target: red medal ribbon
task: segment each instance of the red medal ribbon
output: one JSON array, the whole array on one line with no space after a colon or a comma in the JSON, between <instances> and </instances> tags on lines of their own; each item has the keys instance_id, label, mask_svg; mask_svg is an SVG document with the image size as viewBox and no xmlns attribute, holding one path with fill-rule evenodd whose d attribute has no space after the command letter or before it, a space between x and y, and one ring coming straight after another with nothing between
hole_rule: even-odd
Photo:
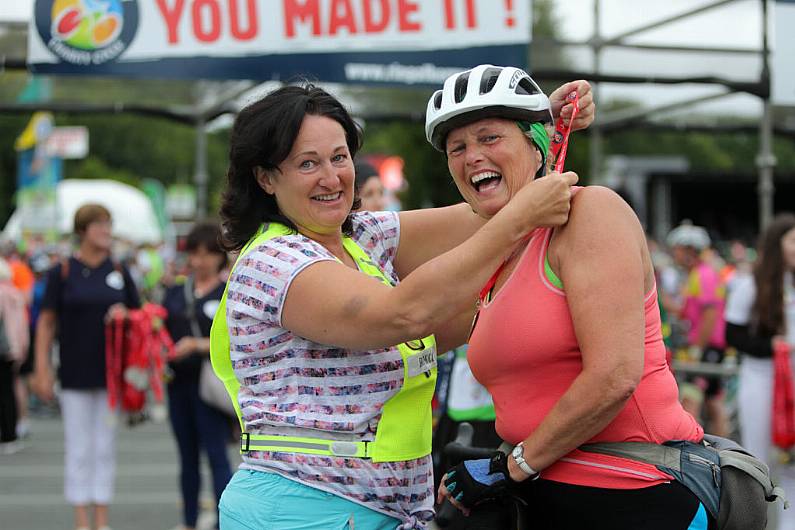
<instances>
[{"instance_id":1,"label":"red medal ribbon","mask_svg":"<svg viewBox=\"0 0 795 530\"><path fill-rule=\"evenodd\" d=\"M579 111L579 96L576 90L568 94L566 100L573 105L572 113L568 125L565 125L561 116L556 122L555 132L550 144L550 154L555 160L554 171L559 173L563 172L572 125ZM475 316L473 320L470 332L470 339L478 319L480 309L496 283L497 279L505 267L506 261L501 264L497 270L491 277L480 292Z\"/></svg>"},{"instance_id":2,"label":"red medal ribbon","mask_svg":"<svg viewBox=\"0 0 795 530\"><path fill-rule=\"evenodd\" d=\"M562 116L556 122L555 131L551 143L550 152L555 160L554 171L559 173L563 173L569 139L571 131L571 126L575 119L579 111L579 97L576 91L572 91L565 99L573 105L571 117L568 125L564 125Z\"/></svg>"}]
</instances>

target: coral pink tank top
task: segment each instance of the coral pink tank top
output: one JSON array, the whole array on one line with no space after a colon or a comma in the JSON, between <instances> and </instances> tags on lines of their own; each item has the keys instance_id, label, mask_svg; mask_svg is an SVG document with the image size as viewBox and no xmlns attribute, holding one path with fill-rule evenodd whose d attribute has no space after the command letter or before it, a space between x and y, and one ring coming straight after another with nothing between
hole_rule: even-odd
<instances>
[{"instance_id":1,"label":"coral pink tank top","mask_svg":"<svg viewBox=\"0 0 795 530\"><path fill-rule=\"evenodd\" d=\"M468 360L474 375L491 393L494 401L497 433L512 445L522 441L534 431L582 370L582 360L564 290L555 286L545 271L545 260L552 229L546 228L534 232L524 253L511 276L492 300L483 305L474 331L469 343ZM666 362L656 288L645 297L645 358L642 378L634 393L617 417L589 442L640 441L658 443L671 440L701 441L704 432L691 415L684 411L679 402L676 382ZM575 450L542 472L545 479L571 484L605 488L636 489L668 482L672 478L652 466L621 458Z\"/></svg>"}]
</instances>

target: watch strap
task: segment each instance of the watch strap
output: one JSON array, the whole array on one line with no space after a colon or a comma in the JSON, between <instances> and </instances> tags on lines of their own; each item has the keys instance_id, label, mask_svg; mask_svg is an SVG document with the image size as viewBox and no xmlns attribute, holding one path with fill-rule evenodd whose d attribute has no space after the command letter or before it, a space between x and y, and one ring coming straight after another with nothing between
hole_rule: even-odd
<instances>
[{"instance_id":1,"label":"watch strap","mask_svg":"<svg viewBox=\"0 0 795 530\"><path fill-rule=\"evenodd\" d=\"M540 477L540 473L531 467L525 460L523 456L523 451L524 449L523 442L519 442L512 452L512 455L519 468L528 475L530 480L535 480Z\"/></svg>"}]
</instances>

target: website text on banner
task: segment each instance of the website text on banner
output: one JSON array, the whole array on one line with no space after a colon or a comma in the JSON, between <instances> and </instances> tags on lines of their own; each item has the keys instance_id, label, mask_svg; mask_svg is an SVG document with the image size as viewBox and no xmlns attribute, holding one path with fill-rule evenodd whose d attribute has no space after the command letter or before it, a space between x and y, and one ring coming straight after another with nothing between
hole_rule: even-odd
<instances>
[{"instance_id":1,"label":"website text on banner","mask_svg":"<svg viewBox=\"0 0 795 530\"><path fill-rule=\"evenodd\" d=\"M110 0L103 2L83 2L67 0L36 0L29 35L29 69L38 73L197 78L285 79L302 74L325 81L395 84L438 84L451 72L481 63L508 64L526 67L527 49L531 36L532 1L507 0Z\"/></svg>"}]
</instances>

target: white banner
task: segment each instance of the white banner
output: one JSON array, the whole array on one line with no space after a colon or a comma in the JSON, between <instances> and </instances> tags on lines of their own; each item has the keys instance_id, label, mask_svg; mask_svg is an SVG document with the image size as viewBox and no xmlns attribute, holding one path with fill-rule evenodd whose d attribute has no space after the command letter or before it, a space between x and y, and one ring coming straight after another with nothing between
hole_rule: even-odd
<instances>
[{"instance_id":1,"label":"white banner","mask_svg":"<svg viewBox=\"0 0 795 530\"><path fill-rule=\"evenodd\" d=\"M775 37L771 65L772 91L771 98L772 104L779 105L795 106L795 31L795 0L777 0L773 14L775 25Z\"/></svg>"},{"instance_id":2,"label":"white banner","mask_svg":"<svg viewBox=\"0 0 795 530\"><path fill-rule=\"evenodd\" d=\"M46 146L49 155L64 159L80 159L86 157L89 151L89 135L88 128L83 126L72 126L68 127L55 127L47 139Z\"/></svg>"},{"instance_id":3,"label":"white banner","mask_svg":"<svg viewBox=\"0 0 795 530\"><path fill-rule=\"evenodd\" d=\"M531 29L531 5L530 1L490 0L108 0L101 2L82 2L62 0L37 0L29 35L29 61L32 71L51 73L79 73L165 77L200 77L273 79L302 73L337 82L350 79L349 64L392 67L394 72L358 73L372 82L408 82L401 78L425 77L429 74L416 73L416 68L470 66L480 62L509 63L524 66ZM410 68L401 73L399 66Z\"/></svg>"}]
</instances>

